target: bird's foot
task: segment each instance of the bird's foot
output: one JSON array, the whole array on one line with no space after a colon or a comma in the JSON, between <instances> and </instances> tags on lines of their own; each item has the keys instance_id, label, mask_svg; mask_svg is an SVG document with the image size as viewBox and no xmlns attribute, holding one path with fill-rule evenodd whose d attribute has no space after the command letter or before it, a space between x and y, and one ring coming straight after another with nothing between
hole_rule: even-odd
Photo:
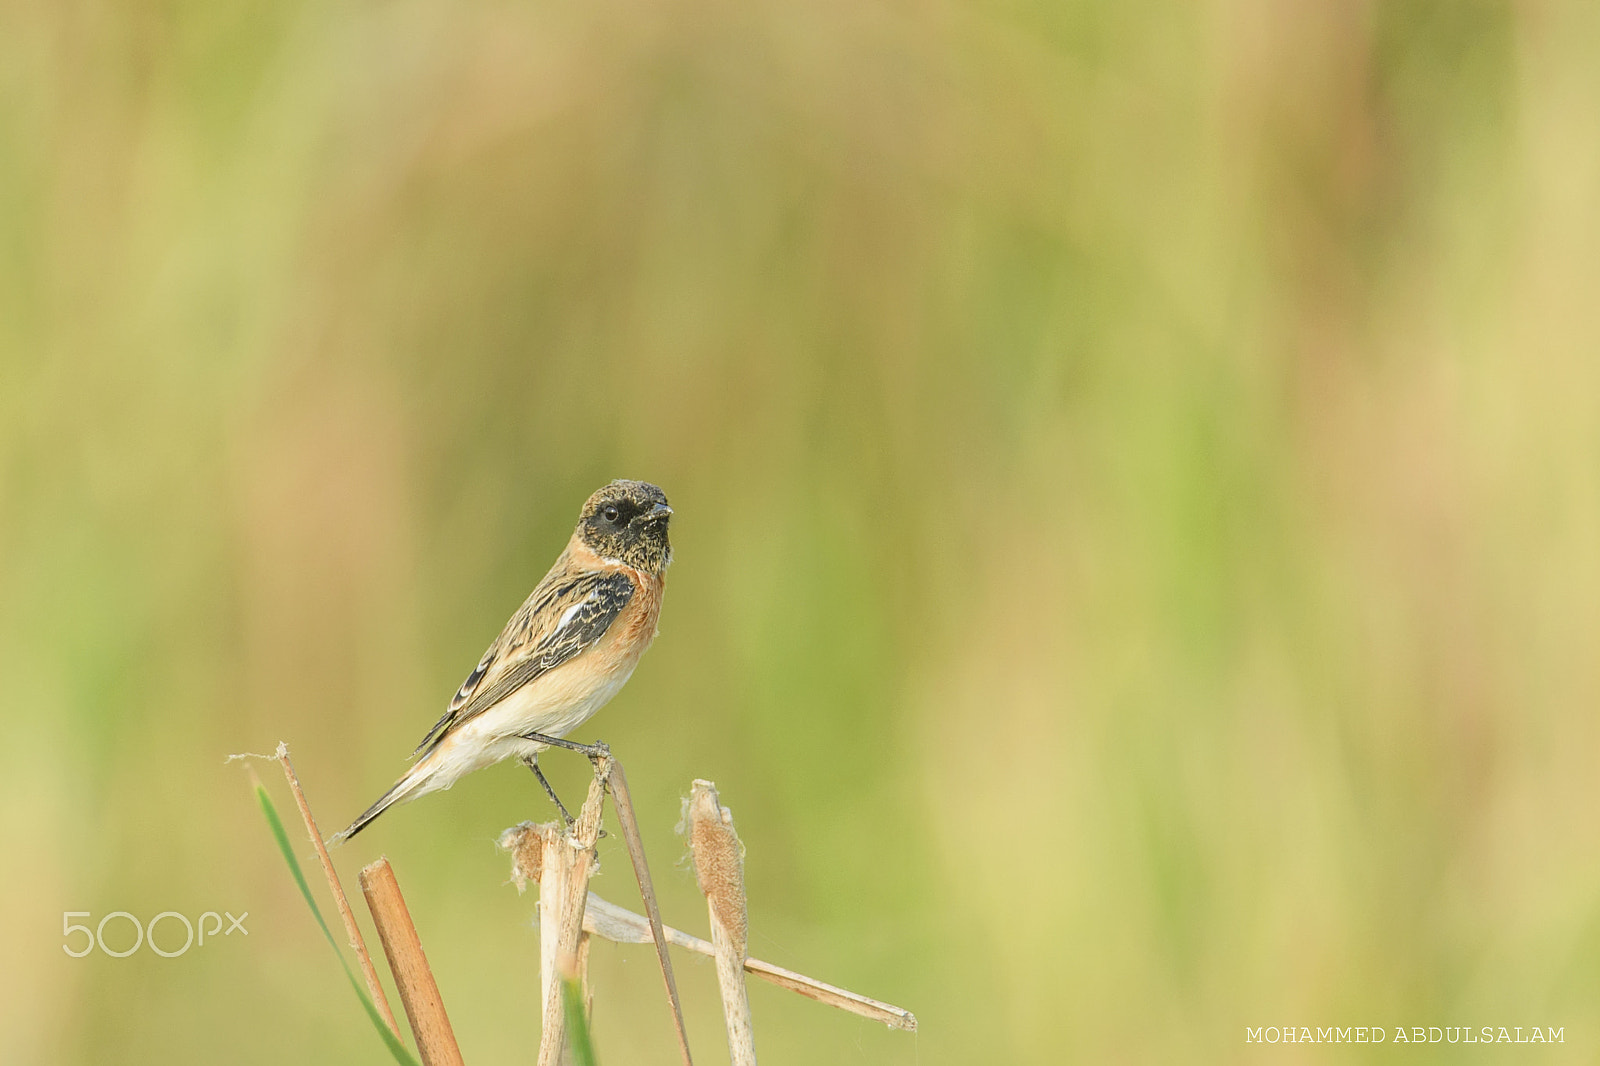
<instances>
[{"instance_id":1,"label":"bird's foot","mask_svg":"<svg viewBox=\"0 0 1600 1066\"><path fill-rule=\"evenodd\" d=\"M559 747L585 754L592 762L611 755L609 747L604 741L598 741L590 746L535 732L521 734L522 738L542 744Z\"/></svg>"}]
</instances>

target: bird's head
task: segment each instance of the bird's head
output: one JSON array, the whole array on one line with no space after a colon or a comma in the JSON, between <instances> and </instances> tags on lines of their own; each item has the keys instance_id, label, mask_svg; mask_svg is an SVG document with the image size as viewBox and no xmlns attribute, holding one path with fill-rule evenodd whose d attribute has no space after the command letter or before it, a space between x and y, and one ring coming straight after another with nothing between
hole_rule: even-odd
<instances>
[{"instance_id":1,"label":"bird's head","mask_svg":"<svg viewBox=\"0 0 1600 1066\"><path fill-rule=\"evenodd\" d=\"M668 527L672 511L662 490L653 484L629 480L615 480L597 491L587 500L580 515L577 535L586 546L600 556L618 560L636 569L660 576L671 561Z\"/></svg>"}]
</instances>

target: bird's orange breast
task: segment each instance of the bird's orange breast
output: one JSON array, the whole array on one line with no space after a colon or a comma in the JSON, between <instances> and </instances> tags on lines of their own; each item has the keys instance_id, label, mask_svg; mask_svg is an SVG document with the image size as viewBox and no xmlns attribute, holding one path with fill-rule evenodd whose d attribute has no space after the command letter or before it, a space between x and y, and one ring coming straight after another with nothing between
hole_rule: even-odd
<instances>
[{"instance_id":1,"label":"bird's orange breast","mask_svg":"<svg viewBox=\"0 0 1600 1066\"><path fill-rule=\"evenodd\" d=\"M596 554L575 534L567 548L573 567L582 569L626 573L632 583L634 591L627 604L614 620L591 654L607 669L619 667L631 670L656 636L664 586L664 578Z\"/></svg>"},{"instance_id":2,"label":"bird's orange breast","mask_svg":"<svg viewBox=\"0 0 1600 1066\"><path fill-rule=\"evenodd\" d=\"M634 585L634 593L595 648L595 654L610 667L631 669L650 645L657 632L664 583L660 578L623 566Z\"/></svg>"}]
</instances>

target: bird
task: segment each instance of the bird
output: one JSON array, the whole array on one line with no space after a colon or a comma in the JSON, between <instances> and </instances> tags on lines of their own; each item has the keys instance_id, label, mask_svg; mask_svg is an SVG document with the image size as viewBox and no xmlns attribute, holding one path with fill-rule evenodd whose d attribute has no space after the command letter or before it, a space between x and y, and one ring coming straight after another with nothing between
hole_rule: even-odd
<instances>
[{"instance_id":1,"label":"bird","mask_svg":"<svg viewBox=\"0 0 1600 1066\"><path fill-rule=\"evenodd\" d=\"M583 745L561 739L596 713L623 687L656 635L666 570L672 559L668 530L673 511L661 489L648 482L616 479L598 490L584 504L575 530L562 553L481 658L412 755L415 761L385 794L328 842L337 845L355 836L392 805L450 787L467 774L514 756L531 769L568 823L573 821L538 766L538 753L554 745L574 749L596 758L609 750L603 744Z\"/></svg>"}]
</instances>

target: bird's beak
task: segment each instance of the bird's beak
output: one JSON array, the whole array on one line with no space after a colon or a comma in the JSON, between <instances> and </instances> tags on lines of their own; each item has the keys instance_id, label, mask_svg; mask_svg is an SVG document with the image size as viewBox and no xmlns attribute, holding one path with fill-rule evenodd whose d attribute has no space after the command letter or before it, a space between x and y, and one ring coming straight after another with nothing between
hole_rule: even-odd
<instances>
[{"instance_id":1,"label":"bird's beak","mask_svg":"<svg viewBox=\"0 0 1600 1066\"><path fill-rule=\"evenodd\" d=\"M674 513L671 507L664 503L657 503L653 507L644 517L653 520L663 520L670 517Z\"/></svg>"}]
</instances>

